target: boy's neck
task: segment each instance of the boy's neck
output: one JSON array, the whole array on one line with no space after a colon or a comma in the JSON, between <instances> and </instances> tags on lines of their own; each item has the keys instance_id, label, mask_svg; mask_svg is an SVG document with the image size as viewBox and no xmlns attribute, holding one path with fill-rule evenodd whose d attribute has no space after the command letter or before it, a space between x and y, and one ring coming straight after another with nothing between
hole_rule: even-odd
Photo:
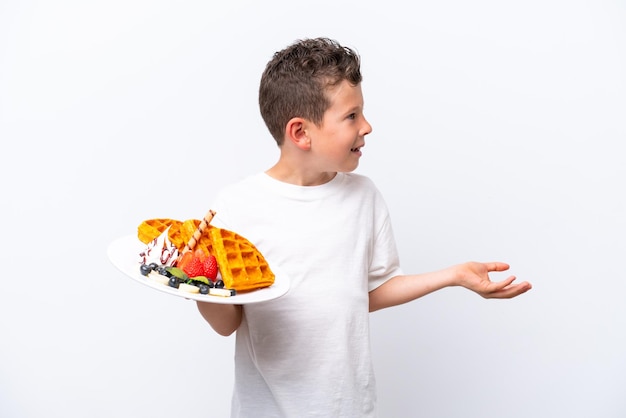
<instances>
[{"instance_id":1,"label":"boy's neck","mask_svg":"<svg viewBox=\"0 0 626 418\"><path fill-rule=\"evenodd\" d=\"M279 181L300 186L318 186L329 182L336 176L337 172L330 172L308 171L292 167L284 162L279 161L279 162L265 172L266 174Z\"/></svg>"}]
</instances>

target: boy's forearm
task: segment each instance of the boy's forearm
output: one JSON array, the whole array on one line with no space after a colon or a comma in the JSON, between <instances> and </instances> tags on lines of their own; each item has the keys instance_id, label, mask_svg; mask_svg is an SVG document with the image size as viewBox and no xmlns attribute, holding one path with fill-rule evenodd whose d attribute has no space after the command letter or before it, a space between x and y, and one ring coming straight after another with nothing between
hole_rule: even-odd
<instances>
[{"instance_id":1,"label":"boy's forearm","mask_svg":"<svg viewBox=\"0 0 626 418\"><path fill-rule=\"evenodd\" d=\"M394 277L369 293L369 302L370 312L389 307L406 303L446 287L454 285L454 277L451 268L430 273L398 276Z\"/></svg>"},{"instance_id":2,"label":"boy's forearm","mask_svg":"<svg viewBox=\"0 0 626 418\"><path fill-rule=\"evenodd\" d=\"M197 306L199 311L203 317L217 333L223 336L227 336L236 331L240 324L242 319L242 305L221 304L197 301Z\"/></svg>"}]
</instances>

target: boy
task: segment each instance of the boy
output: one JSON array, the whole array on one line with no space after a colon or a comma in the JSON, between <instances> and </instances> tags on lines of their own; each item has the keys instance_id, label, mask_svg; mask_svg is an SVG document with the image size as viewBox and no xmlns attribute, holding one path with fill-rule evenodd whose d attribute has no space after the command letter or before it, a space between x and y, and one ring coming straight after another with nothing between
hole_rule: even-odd
<instances>
[{"instance_id":1,"label":"boy","mask_svg":"<svg viewBox=\"0 0 626 418\"><path fill-rule=\"evenodd\" d=\"M280 149L280 157L273 167L222 190L213 206L223 227L236 231L254 243L273 267L290 280L290 291L276 300L240 306L197 302L199 311L217 333L228 336L236 331L235 384L232 405L232 417L375 417L375 384L370 355L369 312L407 302L448 286L463 286L487 298L512 298L532 288L528 282L513 285L514 276L500 282L490 282L488 272L508 270L509 265L500 262L484 263L470 262L427 274L405 275L401 270L388 211L381 194L367 177L353 173L358 165L365 136L373 130L364 116L361 86L360 59L355 52L327 38L300 40L274 55L262 75L259 96L261 115Z\"/></svg>"}]
</instances>

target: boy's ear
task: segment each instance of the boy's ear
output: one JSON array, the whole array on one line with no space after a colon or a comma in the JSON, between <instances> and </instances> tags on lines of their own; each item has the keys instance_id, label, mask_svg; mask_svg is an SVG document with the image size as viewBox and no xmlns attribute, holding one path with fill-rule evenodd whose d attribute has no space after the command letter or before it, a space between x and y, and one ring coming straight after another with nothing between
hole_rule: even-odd
<instances>
[{"instance_id":1,"label":"boy's ear","mask_svg":"<svg viewBox=\"0 0 626 418\"><path fill-rule=\"evenodd\" d=\"M310 150L310 139L308 136L305 128L306 124L306 120L302 118L296 117L290 120L287 124L286 129L286 140L290 141L299 148L303 150Z\"/></svg>"}]
</instances>

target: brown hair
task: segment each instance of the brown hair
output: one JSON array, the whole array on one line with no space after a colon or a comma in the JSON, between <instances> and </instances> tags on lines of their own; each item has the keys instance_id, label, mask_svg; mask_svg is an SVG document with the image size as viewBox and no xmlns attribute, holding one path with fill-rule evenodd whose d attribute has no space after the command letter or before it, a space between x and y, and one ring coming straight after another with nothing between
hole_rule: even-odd
<instances>
[{"instance_id":1,"label":"brown hair","mask_svg":"<svg viewBox=\"0 0 626 418\"><path fill-rule=\"evenodd\" d=\"M327 38L299 40L281 51L275 53L262 74L259 92L259 104L262 117L279 147L284 139L284 130L289 120L295 117L301 117L320 125L330 104L325 91L345 80L356 86L363 80L360 70L360 58L355 51Z\"/></svg>"}]
</instances>

